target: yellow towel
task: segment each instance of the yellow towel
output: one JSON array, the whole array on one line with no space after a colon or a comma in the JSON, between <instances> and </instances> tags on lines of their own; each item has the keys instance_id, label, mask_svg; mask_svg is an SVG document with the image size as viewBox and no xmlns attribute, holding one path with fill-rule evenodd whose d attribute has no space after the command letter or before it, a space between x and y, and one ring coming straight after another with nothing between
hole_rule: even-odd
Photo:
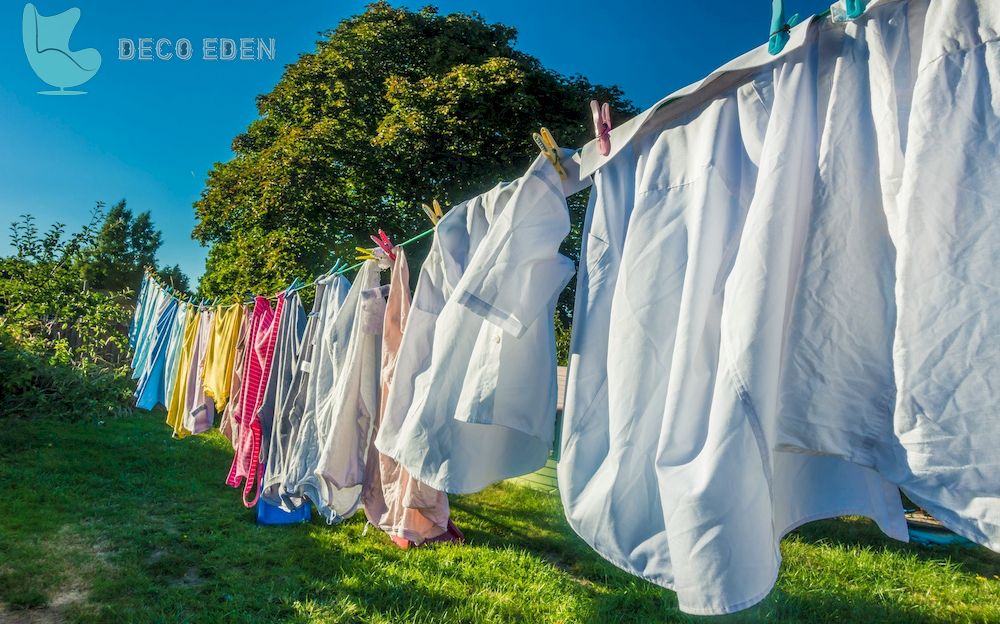
<instances>
[{"instance_id":1,"label":"yellow towel","mask_svg":"<svg viewBox=\"0 0 1000 624\"><path fill-rule=\"evenodd\" d=\"M175 435L180 438L191 434L183 427L183 419L189 382L189 371L197 335L199 313L190 306L185 316L183 339L180 357L178 363L178 371L172 395L169 402L166 423L172 428Z\"/></svg>"},{"instance_id":2,"label":"yellow towel","mask_svg":"<svg viewBox=\"0 0 1000 624\"><path fill-rule=\"evenodd\" d=\"M244 313L242 305L236 304L217 311L212 325L210 338L205 357L202 371L205 395L213 397L217 411L222 411L229 398L234 364L236 356L236 346Z\"/></svg>"}]
</instances>

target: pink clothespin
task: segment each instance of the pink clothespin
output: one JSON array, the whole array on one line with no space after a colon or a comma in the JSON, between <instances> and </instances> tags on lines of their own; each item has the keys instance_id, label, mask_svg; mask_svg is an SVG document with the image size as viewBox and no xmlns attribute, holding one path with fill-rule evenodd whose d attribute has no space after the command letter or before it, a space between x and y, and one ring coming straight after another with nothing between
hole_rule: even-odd
<instances>
[{"instance_id":1,"label":"pink clothespin","mask_svg":"<svg viewBox=\"0 0 1000 624\"><path fill-rule=\"evenodd\" d=\"M388 236L383 230L379 229L378 232L378 237L371 235L371 239L377 244L394 263L396 259L394 251L394 246Z\"/></svg>"},{"instance_id":2,"label":"pink clothespin","mask_svg":"<svg viewBox=\"0 0 1000 624\"><path fill-rule=\"evenodd\" d=\"M606 157L610 152L611 148L610 135L612 124L609 103L600 104L596 99L590 102L594 123L595 135L598 140L600 154Z\"/></svg>"}]
</instances>

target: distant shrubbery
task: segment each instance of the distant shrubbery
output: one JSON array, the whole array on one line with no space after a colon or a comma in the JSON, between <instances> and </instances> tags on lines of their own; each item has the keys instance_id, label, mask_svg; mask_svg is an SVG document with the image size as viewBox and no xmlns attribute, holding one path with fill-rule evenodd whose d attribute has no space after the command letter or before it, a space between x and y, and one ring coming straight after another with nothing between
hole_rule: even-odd
<instances>
[{"instance_id":1,"label":"distant shrubbery","mask_svg":"<svg viewBox=\"0 0 1000 624\"><path fill-rule=\"evenodd\" d=\"M81 368L57 363L23 349L7 335L0 335L0 418L24 418L53 417L68 420L96 419L128 413L131 388L127 375L94 367Z\"/></svg>"},{"instance_id":2,"label":"distant shrubbery","mask_svg":"<svg viewBox=\"0 0 1000 624\"><path fill-rule=\"evenodd\" d=\"M152 229L147 212L134 219L122 201L106 214L99 203L90 222L69 236L61 223L41 233L32 216L23 217L11 226L12 256L0 259L0 417L15 418L52 417L67 419L97 418L127 411L132 387L128 374L127 329L134 293L123 284L138 283L144 264L152 264L161 241L159 233Z\"/></svg>"}]
</instances>

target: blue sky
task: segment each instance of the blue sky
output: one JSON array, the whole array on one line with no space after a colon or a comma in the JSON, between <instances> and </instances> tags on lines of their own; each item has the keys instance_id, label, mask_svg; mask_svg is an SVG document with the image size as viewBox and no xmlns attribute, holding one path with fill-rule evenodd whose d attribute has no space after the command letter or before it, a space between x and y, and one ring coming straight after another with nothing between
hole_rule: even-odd
<instances>
[{"instance_id":1,"label":"blue sky","mask_svg":"<svg viewBox=\"0 0 1000 624\"><path fill-rule=\"evenodd\" d=\"M214 162L228 160L231 140L256 116L255 95L269 91L279 78L285 65L313 48L319 32L364 9L365 1L174 0L170 2L125 2L105 0L35 0L39 13L49 16L77 6L83 14L71 40L71 49L97 48L104 59L99 73L80 88L89 94L77 97L45 97L36 92L51 89L33 74L23 51L21 28L23 2L7 0L0 11L0 225L5 226L23 213L34 214L43 226L58 220L74 227L84 222L96 200L112 203L124 197L134 211L149 210L165 238L160 263L177 263L195 280L203 273L206 250L190 238L194 217L192 207ZM491 2L453 1L436 2L442 12L479 11L486 19L515 26L519 30L518 47L562 74L582 73L594 82L618 84L641 109L766 40L770 7L769 1L659 2L577 0L569 3L510 0ZM258 37L276 40L275 61L201 61L201 43L204 37ZM118 61L119 37L189 38L196 51L191 61ZM833 0L788 0L788 8L806 15L826 9ZM5 231L0 233L0 254L10 251ZM414 9L428 2L394 2Z\"/></svg>"}]
</instances>

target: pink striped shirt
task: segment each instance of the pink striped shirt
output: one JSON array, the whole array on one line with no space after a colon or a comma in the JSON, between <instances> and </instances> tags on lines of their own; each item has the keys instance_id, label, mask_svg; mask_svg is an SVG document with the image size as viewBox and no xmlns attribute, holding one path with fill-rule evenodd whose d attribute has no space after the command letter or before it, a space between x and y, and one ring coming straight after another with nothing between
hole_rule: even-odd
<instances>
[{"instance_id":1,"label":"pink striped shirt","mask_svg":"<svg viewBox=\"0 0 1000 624\"><path fill-rule=\"evenodd\" d=\"M247 356L244 363L243 385L241 389L240 408L234 416L238 424L238 441L232 466L226 484L238 488L241 479L245 479L243 490L244 505L249 508L255 505L259 496L259 481L261 470L261 428L258 415L273 359L278 327L286 296L280 293L273 311L266 297L256 297L247 348Z\"/></svg>"}]
</instances>

